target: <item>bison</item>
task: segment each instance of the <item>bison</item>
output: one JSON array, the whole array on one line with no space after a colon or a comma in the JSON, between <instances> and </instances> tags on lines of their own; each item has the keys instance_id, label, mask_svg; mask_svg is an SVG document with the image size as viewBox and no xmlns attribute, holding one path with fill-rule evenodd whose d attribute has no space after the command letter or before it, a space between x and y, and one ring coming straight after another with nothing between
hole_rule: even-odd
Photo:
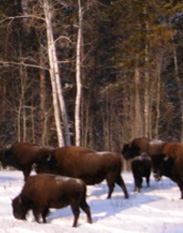
<instances>
[{"instance_id":1,"label":"bison","mask_svg":"<svg viewBox=\"0 0 183 233\"><path fill-rule=\"evenodd\" d=\"M134 158L136 156L144 152L148 153L152 161L152 164L153 170L155 174L156 179L161 179L159 178L163 175L168 177L178 184L179 187L181 192L181 199L183 199L183 148L183 144L182 144L178 142L170 143L162 141L156 140L150 140L146 138L136 138L138 139L134 139L131 143L127 144L124 145L122 153L126 159Z\"/></svg>"},{"instance_id":2,"label":"bison","mask_svg":"<svg viewBox=\"0 0 183 233\"><path fill-rule=\"evenodd\" d=\"M88 185L92 185L97 184L101 182L106 179L108 187L109 187L108 198L110 198L114 189L115 183L119 185L122 189L126 198L128 198L128 193L125 184L121 175L122 169L122 162L120 154L109 152L99 152L80 147L72 146L67 146L60 148L56 149L52 154L51 159L46 159L37 164L37 170L36 168L37 173L50 173L62 175L81 179Z\"/></svg>"},{"instance_id":3,"label":"bison","mask_svg":"<svg viewBox=\"0 0 183 233\"><path fill-rule=\"evenodd\" d=\"M177 184L181 192L181 199L183 199L183 156L183 145L181 144L176 147L178 148L179 146L182 151L182 154L176 154L176 148L175 151L171 154L157 154L152 156L152 163L154 176L157 181L159 181L163 175L169 178Z\"/></svg>"},{"instance_id":4,"label":"bison","mask_svg":"<svg viewBox=\"0 0 183 233\"><path fill-rule=\"evenodd\" d=\"M151 156L154 154L161 153L162 149L164 148L165 142L161 140L149 140L148 138L142 137L143 138L138 138L134 139L131 143L125 144L124 145L122 151L122 153L125 159L128 160L140 155L145 152L146 153L150 156Z\"/></svg>"},{"instance_id":5,"label":"bison","mask_svg":"<svg viewBox=\"0 0 183 233\"><path fill-rule=\"evenodd\" d=\"M26 220L26 215L29 210L32 210L36 222L40 223L40 214L44 223L46 223L46 218L49 212L49 208L54 208L56 209L63 208L70 205L74 216L73 228L74 226L76 228L80 213L80 208L86 213L89 223L92 223L91 213L90 212L90 208L86 202L86 184L82 180L73 178L47 174L38 174L40 175L29 176L20 194L12 200L12 204L13 212L14 217L18 219Z\"/></svg>"},{"instance_id":6,"label":"bison","mask_svg":"<svg viewBox=\"0 0 183 233\"><path fill-rule=\"evenodd\" d=\"M19 142L14 144L11 148L4 150L3 149L0 153L0 160L4 169L8 166L11 166L23 172L24 178L24 180L26 180L30 173L33 165L40 161L45 157L49 160L49 156L50 152L54 150L54 148L50 146L38 146L38 145L26 142Z\"/></svg>"},{"instance_id":7,"label":"bison","mask_svg":"<svg viewBox=\"0 0 183 233\"><path fill-rule=\"evenodd\" d=\"M143 177L147 178L146 179L147 187L149 187L150 176L151 172L151 161L147 154L145 153L143 153L143 154L135 158L131 161L131 167L134 179L135 187L134 191L140 192L140 190L142 186Z\"/></svg>"}]
</instances>

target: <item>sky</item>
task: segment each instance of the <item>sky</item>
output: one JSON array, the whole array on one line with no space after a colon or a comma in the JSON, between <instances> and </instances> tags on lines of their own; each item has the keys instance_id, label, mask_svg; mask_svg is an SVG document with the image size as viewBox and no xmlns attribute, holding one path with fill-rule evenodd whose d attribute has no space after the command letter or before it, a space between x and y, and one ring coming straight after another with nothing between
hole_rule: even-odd
<instances>
[{"instance_id":1,"label":"sky","mask_svg":"<svg viewBox=\"0 0 183 233\"><path fill-rule=\"evenodd\" d=\"M135 192L134 191L134 183L132 174L129 172L123 172L122 175L127 187L130 196L129 199L125 199L122 190L116 186L111 198L112 199L107 199L108 188L105 181L95 186L87 186L87 202L90 206L93 222L92 224L87 223L87 219L85 213L81 212L77 228L72 228L73 216L70 207L68 207L61 209L51 209L46 224L39 224L35 221L31 210L27 216L27 221L19 220L15 219L12 213L11 200L20 193L24 183L22 172L18 171L0 171L0 233L55 233L59 232L66 233L139 233L183 233L183 200L180 199L180 193L179 189L175 183L169 179L165 177L157 183L151 175L150 187L148 189L144 181L140 194Z\"/></svg>"}]
</instances>

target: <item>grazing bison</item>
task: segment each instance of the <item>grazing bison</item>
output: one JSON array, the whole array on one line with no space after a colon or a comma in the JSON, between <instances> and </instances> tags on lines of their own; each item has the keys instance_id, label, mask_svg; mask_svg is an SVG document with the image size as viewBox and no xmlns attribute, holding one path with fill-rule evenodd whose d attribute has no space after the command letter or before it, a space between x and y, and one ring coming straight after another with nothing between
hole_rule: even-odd
<instances>
[{"instance_id":1,"label":"grazing bison","mask_svg":"<svg viewBox=\"0 0 183 233\"><path fill-rule=\"evenodd\" d=\"M82 180L78 179L60 176L55 175L43 174L28 177L26 182L21 192L18 196L13 199L12 204L13 210L13 214L15 218L25 220L27 212L32 209L36 222L40 223L40 215L41 215L44 223L46 223L46 218L49 212L49 208L54 208L58 209L70 205L73 213L74 217L73 227L76 227L79 217L80 211L79 207L86 213L89 223L92 223L91 213L90 212L90 208L86 202L86 185Z\"/></svg>"},{"instance_id":2,"label":"grazing bison","mask_svg":"<svg viewBox=\"0 0 183 233\"><path fill-rule=\"evenodd\" d=\"M88 185L93 185L101 182L106 179L109 189L108 198L110 198L114 188L116 182L122 189L125 195L125 198L128 198L128 193L125 184L121 175L122 169L122 162L121 157L118 153L104 152L98 152L80 147L68 146L69 147L64 147L56 149L54 153L52 153L52 157L49 161L45 159L45 160L37 164L37 173L50 173L62 175L81 179Z\"/></svg>"},{"instance_id":3,"label":"grazing bison","mask_svg":"<svg viewBox=\"0 0 183 233\"><path fill-rule=\"evenodd\" d=\"M30 173L32 168L32 165L40 161L41 161L45 156L48 160L50 152L54 150L54 148L50 146L39 146L31 143L23 142L19 142L14 144L11 148L4 150L3 149L0 153L0 160L4 169L6 166L11 166L17 169L22 171L24 176L24 180L26 180Z\"/></svg>"},{"instance_id":4,"label":"grazing bison","mask_svg":"<svg viewBox=\"0 0 183 233\"><path fill-rule=\"evenodd\" d=\"M178 184L179 187L181 192L181 197L183 200L183 148L183 144L175 142L176 143L167 143L162 141L156 140L150 140L146 138L138 138L133 140L130 144L125 144L123 148L122 152L125 158L128 159L132 158L144 152L149 153L147 154L151 157L153 169L154 170L156 179L161 179L159 178L163 175L168 177Z\"/></svg>"},{"instance_id":5,"label":"grazing bison","mask_svg":"<svg viewBox=\"0 0 183 233\"><path fill-rule=\"evenodd\" d=\"M146 179L147 187L149 187L150 176L151 172L151 161L147 154L145 153L143 153L143 154L135 158L131 161L131 167L134 179L135 187L134 191L140 192L140 190L142 186L143 177L147 178Z\"/></svg>"}]
</instances>

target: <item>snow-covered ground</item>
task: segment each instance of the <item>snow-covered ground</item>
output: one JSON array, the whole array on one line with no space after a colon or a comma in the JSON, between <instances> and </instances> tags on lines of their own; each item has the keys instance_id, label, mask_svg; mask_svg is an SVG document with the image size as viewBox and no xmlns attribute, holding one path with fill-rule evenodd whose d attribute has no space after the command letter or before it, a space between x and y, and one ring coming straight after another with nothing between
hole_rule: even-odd
<instances>
[{"instance_id":1,"label":"snow-covered ground","mask_svg":"<svg viewBox=\"0 0 183 233\"><path fill-rule=\"evenodd\" d=\"M69 207L57 210L51 208L51 214L49 215L47 224L39 224L35 222L31 211L28 215L27 221L18 220L14 218L12 214L11 199L19 194L23 185L23 176L21 172L17 171L0 171L0 233L31 233L35 232L40 233L71 233L69 232L78 233L139 233L183 233L183 200L180 200L180 192L176 184L169 179L164 177L160 182L156 182L152 176L151 179L151 187L149 188L144 187L141 191L141 193L134 193L133 191L134 187L132 174L128 172L124 172L122 175L124 179L131 198L126 200L120 188L116 186L111 199L106 199L108 191L108 188L105 182L94 186L88 186L87 197L87 201L90 206L93 220L93 224L87 223L85 213L81 212L77 228L72 228L73 219L73 215Z\"/></svg>"}]
</instances>

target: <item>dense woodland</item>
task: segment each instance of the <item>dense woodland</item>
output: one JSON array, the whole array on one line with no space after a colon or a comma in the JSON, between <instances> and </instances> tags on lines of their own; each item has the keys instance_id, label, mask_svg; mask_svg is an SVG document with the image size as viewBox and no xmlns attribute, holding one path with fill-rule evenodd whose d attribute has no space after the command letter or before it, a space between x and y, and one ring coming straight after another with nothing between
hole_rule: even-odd
<instances>
[{"instance_id":1,"label":"dense woodland","mask_svg":"<svg viewBox=\"0 0 183 233\"><path fill-rule=\"evenodd\" d=\"M169 0L69 0L1 0L0 9L0 127L0 145L4 146L17 141L24 141L55 146L61 145L78 145L98 150L120 151L123 144L136 137L143 136L171 141L183 141L183 10L183 1Z\"/></svg>"}]
</instances>

